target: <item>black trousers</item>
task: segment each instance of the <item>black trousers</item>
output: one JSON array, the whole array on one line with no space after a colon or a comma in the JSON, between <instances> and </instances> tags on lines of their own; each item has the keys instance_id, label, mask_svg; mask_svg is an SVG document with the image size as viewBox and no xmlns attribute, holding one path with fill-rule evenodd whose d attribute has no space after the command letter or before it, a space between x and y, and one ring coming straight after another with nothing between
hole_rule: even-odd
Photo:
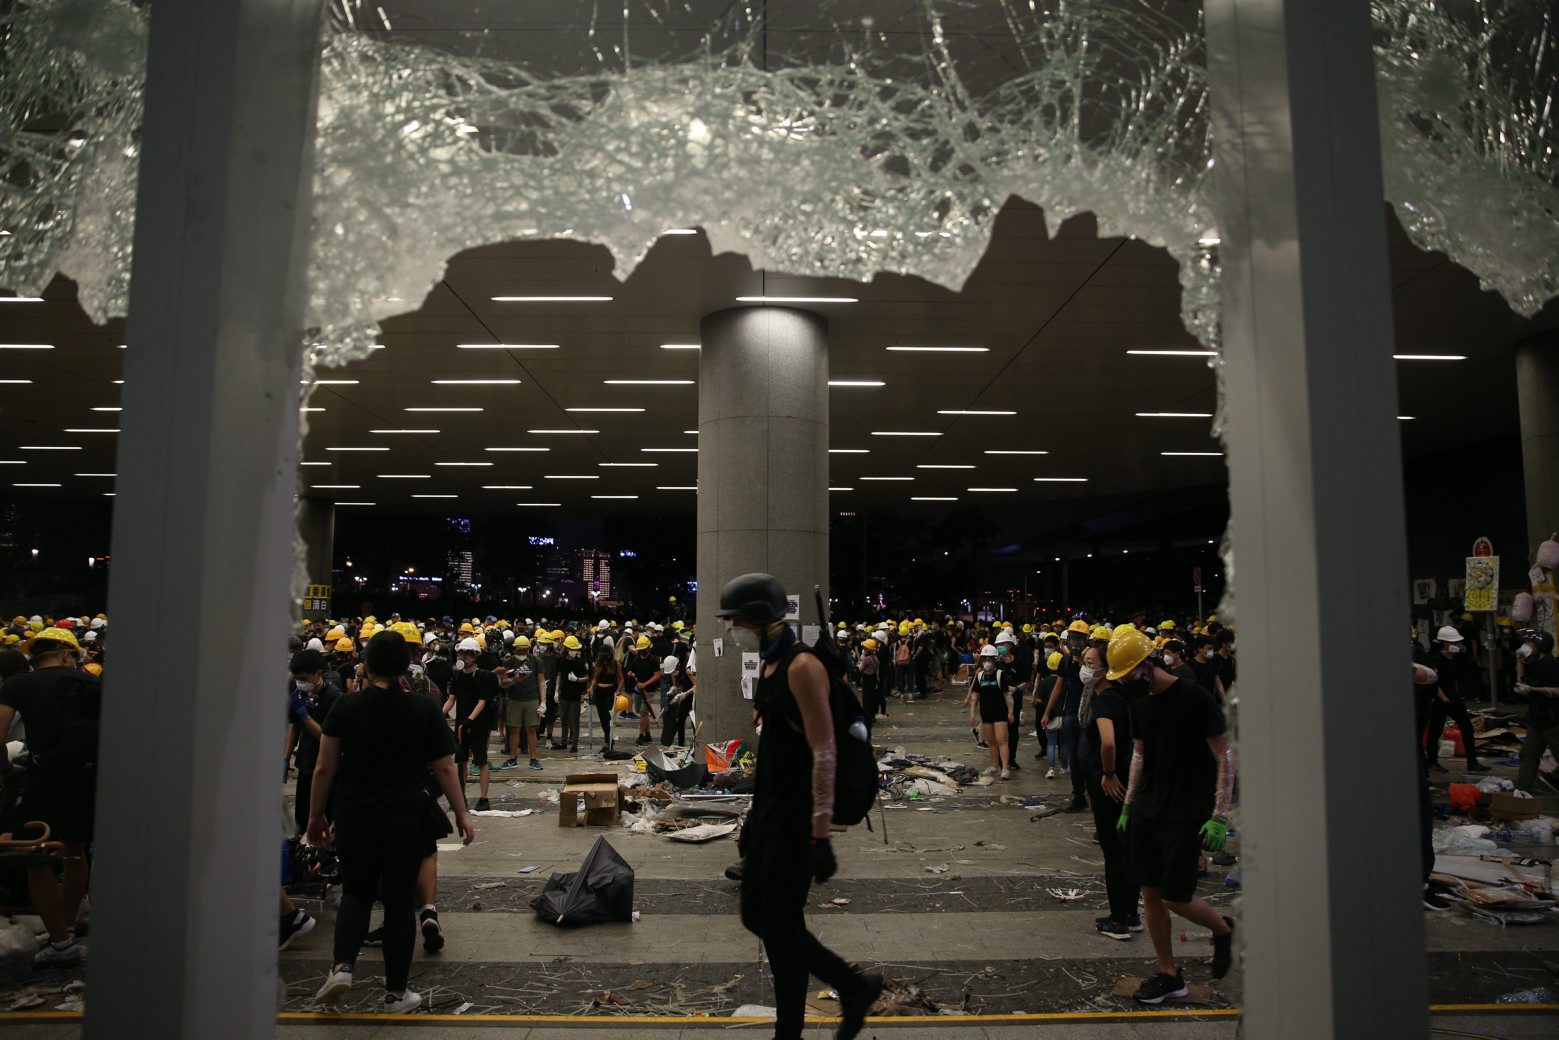
<instances>
[{"instance_id":1,"label":"black trousers","mask_svg":"<svg viewBox=\"0 0 1559 1040\"><path fill-rule=\"evenodd\" d=\"M1436 696L1431 706L1426 753L1430 764L1437 764L1439 745L1447 717L1454 719L1461 731L1464 743L1465 762L1470 766L1478 764L1473 725L1465 703L1458 694L1448 694L1450 702L1442 701Z\"/></svg>"},{"instance_id":2,"label":"black trousers","mask_svg":"<svg viewBox=\"0 0 1559 1040\"><path fill-rule=\"evenodd\" d=\"M615 693L596 693L592 697L592 703L595 708L602 731L601 740L603 747L608 746L615 701Z\"/></svg>"},{"instance_id":3,"label":"black trousers","mask_svg":"<svg viewBox=\"0 0 1559 1040\"><path fill-rule=\"evenodd\" d=\"M784 830L772 833L754 833L745 851L740 906L742 924L761 939L772 969L777 1014L775 1032L777 1040L801 1039L809 974L832 986L842 997L859 991L865 983L855 970L808 931L803 913L811 881L807 864L805 831Z\"/></svg>"},{"instance_id":4,"label":"black trousers","mask_svg":"<svg viewBox=\"0 0 1559 1040\"><path fill-rule=\"evenodd\" d=\"M863 675L861 681L863 708L865 712L867 725L869 732L877 716L884 714L886 705L882 690L882 680L880 675Z\"/></svg>"},{"instance_id":5,"label":"black trousers","mask_svg":"<svg viewBox=\"0 0 1559 1040\"><path fill-rule=\"evenodd\" d=\"M1090 778L1086 784L1104 862L1104 873L1111 918L1122 923L1137 915L1140 887L1132 870L1124 836L1117 829L1121 805L1105 794L1099 780Z\"/></svg>"},{"instance_id":6,"label":"black trousers","mask_svg":"<svg viewBox=\"0 0 1559 1040\"><path fill-rule=\"evenodd\" d=\"M1010 694L1012 704L1013 722L1009 726L1009 760L1016 767L1018 763L1017 751L1021 732L1024 693L1016 688Z\"/></svg>"},{"instance_id":7,"label":"black trousers","mask_svg":"<svg viewBox=\"0 0 1559 1040\"><path fill-rule=\"evenodd\" d=\"M578 698L572 699L561 699L557 708L561 719L562 731L560 742L572 749L577 749L579 741L581 702Z\"/></svg>"},{"instance_id":8,"label":"black trousers","mask_svg":"<svg viewBox=\"0 0 1559 1040\"><path fill-rule=\"evenodd\" d=\"M298 835L306 832L312 791L313 764L307 769L300 769L296 780L295 795L294 818ZM333 819L334 787L326 799L325 816L327 820Z\"/></svg>"},{"instance_id":9,"label":"black trousers","mask_svg":"<svg viewBox=\"0 0 1559 1040\"><path fill-rule=\"evenodd\" d=\"M383 955L386 990L400 992L406 988L416 932L415 909L416 882L428 842L408 834L388 834L375 825L337 829L342 875L342 894L335 925L333 957L336 964L353 965L368 931L371 911L376 898L384 905L384 932ZM402 830L411 831L421 823L408 823Z\"/></svg>"}]
</instances>

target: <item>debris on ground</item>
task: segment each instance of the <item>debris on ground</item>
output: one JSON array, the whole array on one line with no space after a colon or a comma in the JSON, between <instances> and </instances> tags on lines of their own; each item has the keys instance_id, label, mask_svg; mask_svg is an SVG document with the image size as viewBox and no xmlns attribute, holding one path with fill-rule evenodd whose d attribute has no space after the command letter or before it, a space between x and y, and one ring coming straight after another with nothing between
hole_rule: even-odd
<instances>
[{"instance_id":1,"label":"debris on ground","mask_svg":"<svg viewBox=\"0 0 1559 1040\"><path fill-rule=\"evenodd\" d=\"M614 921L632 921L634 870L602 836L596 839L577 872L551 874L542 892L530 902L539 919L562 927Z\"/></svg>"}]
</instances>

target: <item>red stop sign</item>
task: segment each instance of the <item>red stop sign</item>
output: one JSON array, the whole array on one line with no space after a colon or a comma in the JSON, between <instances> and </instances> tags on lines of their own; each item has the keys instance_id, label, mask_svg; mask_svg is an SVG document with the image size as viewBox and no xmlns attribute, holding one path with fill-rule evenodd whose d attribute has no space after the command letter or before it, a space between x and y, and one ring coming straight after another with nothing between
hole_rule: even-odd
<instances>
[{"instance_id":1,"label":"red stop sign","mask_svg":"<svg viewBox=\"0 0 1559 1040\"><path fill-rule=\"evenodd\" d=\"M1480 537L1474 542L1473 553L1473 557L1490 557L1494 555L1491 541L1485 537Z\"/></svg>"}]
</instances>

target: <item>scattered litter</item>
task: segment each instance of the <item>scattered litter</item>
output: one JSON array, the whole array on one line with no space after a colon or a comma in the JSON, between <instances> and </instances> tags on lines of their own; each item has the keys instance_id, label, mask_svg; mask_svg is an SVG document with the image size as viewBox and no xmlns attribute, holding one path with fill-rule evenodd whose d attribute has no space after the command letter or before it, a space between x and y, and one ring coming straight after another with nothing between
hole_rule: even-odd
<instances>
[{"instance_id":1,"label":"scattered litter","mask_svg":"<svg viewBox=\"0 0 1559 1040\"><path fill-rule=\"evenodd\" d=\"M931 866L927 866L924 868L927 873L938 874L944 874L950 871L952 865L944 863L939 865Z\"/></svg>"},{"instance_id":2,"label":"scattered litter","mask_svg":"<svg viewBox=\"0 0 1559 1040\"><path fill-rule=\"evenodd\" d=\"M1052 808L1045 809L1030 816L1030 821L1034 822L1058 815L1065 811L1065 807L1060 806Z\"/></svg>"},{"instance_id":3,"label":"scattered litter","mask_svg":"<svg viewBox=\"0 0 1559 1040\"><path fill-rule=\"evenodd\" d=\"M673 831L667 834L670 840L688 843L703 843L727 836L735 832L738 824L730 823L728 824L706 824Z\"/></svg>"},{"instance_id":4,"label":"scattered litter","mask_svg":"<svg viewBox=\"0 0 1559 1040\"><path fill-rule=\"evenodd\" d=\"M453 842L445 843L441 842L436 844L437 850L441 852L453 852L458 851L465 846L460 842Z\"/></svg>"},{"instance_id":5,"label":"scattered litter","mask_svg":"<svg viewBox=\"0 0 1559 1040\"><path fill-rule=\"evenodd\" d=\"M518 869L518 874L528 874L533 873L541 869L539 865L529 865Z\"/></svg>"},{"instance_id":6,"label":"scattered litter","mask_svg":"<svg viewBox=\"0 0 1559 1040\"><path fill-rule=\"evenodd\" d=\"M25 994L17 999L8 1006L7 1010L11 1012L35 1009L44 1006L49 998L39 994Z\"/></svg>"},{"instance_id":7,"label":"scattered litter","mask_svg":"<svg viewBox=\"0 0 1559 1040\"><path fill-rule=\"evenodd\" d=\"M592 1002L596 1006L623 1006L633 1002L629 999L615 994L609 990L596 995Z\"/></svg>"},{"instance_id":8,"label":"scattered litter","mask_svg":"<svg viewBox=\"0 0 1559 1040\"><path fill-rule=\"evenodd\" d=\"M755 1004L742 1004L732 1014L732 1018L775 1018L777 1014L776 1008Z\"/></svg>"},{"instance_id":9,"label":"scattered litter","mask_svg":"<svg viewBox=\"0 0 1559 1040\"><path fill-rule=\"evenodd\" d=\"M577 872L551 874L541 893L529 902L540 920L559 925L579 925L613 921L636 920L636 914L632 911L634 872L602 835L596 839Z\"/></svg>"},{"instance_id":10,"label":"scattered litter","mask_svg":"<svg viewBox=\"0 0 1559 1040\"><path fill-rule=\"evenodd\" d=\"M1496 1003L1501 1004L1551 1004L1559 1001L1554 992L1545 986L1509 993L1497 998Z\"/></svg>"},{"instance_id":11,"label":"scattered litter","mask_svg":"<svg viewBox=\"0 0 1559 1040\"><path fill-rule=\"evenodd\" d=\"M452 1014L458 1015L463 1014L475 1005L471 1002L467 1001L462 1003L453 1010Z\"/></svg>"},{"instance_id":12,"label":"scattered litter","mask_svg":"<svg viewBox=\"0 0 1559 1040\"><path fill-rule=\"evenodd\" d=\"M519 810L472 810L470 815L484 817L511 818L525 817L533 814L537 810L530 808Z\"/></svg>"},{"instance_id":13,"label":"scattered litter","mask_svg":"<svg viewBox=\"0 0 1559 1040\"><path fill-rule=\"evenodd\" d=\"M850 905L852 901L848 898L840 897L836 897L829 900L829 905L836 906L846 906Z\"/></svg>"},{"instance_id":14,"label":"scattered litter","mask_svg":"<svg viewBox=\"0 0 1559 1040\"><path fill-rule=\"evenodd\" d=\"M84 1001L78 1000L67 1001L57 1006L54 1010L68 1012L82 1012L85 1008Z\"/></svg>"},{"instance_id":15,"label":"scattered litter","mask_svg":"<svg viewBox=\"0 0 1559 1040\"><path fill-rule=\"evenodd\" d=\"M1051 888L1046 890L1047 893L1059 901L1066 902L1078 901L1084 899L1088 894L1086 890L1077 888L1063 889Z\"/></svg>"},{"instance_id":16,"label":"scattered litter","mask_svg":"<svg viewBox=\"0 0 1559 1040\"><path fill-rule=\"evenodd\" d=\"M506 882L502 881L496 881L494 882L483 883L472 886L474 890L488 890L502 888L506 887Z\"/></svg>"}]
</instances>

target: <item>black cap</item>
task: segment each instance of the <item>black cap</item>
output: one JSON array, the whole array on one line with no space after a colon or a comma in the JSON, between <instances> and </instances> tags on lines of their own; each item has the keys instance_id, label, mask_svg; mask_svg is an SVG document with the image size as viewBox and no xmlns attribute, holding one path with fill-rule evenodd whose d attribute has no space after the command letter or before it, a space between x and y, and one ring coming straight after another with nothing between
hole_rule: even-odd
<instances>
[{"instance_id":1,"label":"black cap","mask_svg":"<svg viewBox=\"0 0 1559 1040\"><path fill-rule=\"evenodd\" d=\"M726 583L721 592L716 617L737 619L753 624L764 624L782 619L787 612L788 602L785 589L773 575L755 572L739 576Z\"/></svg>"}]
</instances>

